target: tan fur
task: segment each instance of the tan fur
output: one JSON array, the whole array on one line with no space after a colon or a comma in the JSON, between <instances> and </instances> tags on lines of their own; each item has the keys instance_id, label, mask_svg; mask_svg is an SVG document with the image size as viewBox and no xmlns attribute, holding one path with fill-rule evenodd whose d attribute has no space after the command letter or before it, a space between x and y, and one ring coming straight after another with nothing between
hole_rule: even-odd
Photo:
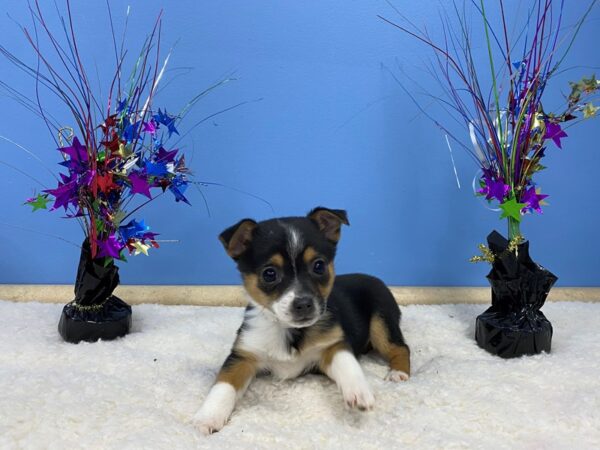
<instances>
[{"instance_id":1,"label":"tan fur","mask_svg":"<svg viewBox=\"0 0 600 450\"><path fill-rule=\"evenodd\" d=\"M252 232L257 225L254 221L246 220L240 224L227 244L223 238L219 238L225 247L227 252L230 257L235 258L239 257L247 248L252 238Z\"/></svg>"},{"instance_id":2,"label":"tan fur","mask_svg":"<svg viewBox=\"0 0 600 450\"><path fill-rule=\"evenodd\" d=\"M283 268L284 266L284 257L279 253L277 253L270 257L269 264L276 266L279 268Z\"/></svg>"},{"instance_id":3,"label":"tan fur","mask_svg":"<svg viewBox=\"0 0 600 450\"><path fill-rule=\"evenodd\" d=\"M333 263L329 263L327 266L328 274L329 272L329 277L325 285L318 284L318 289L323 299L327 299L333 287L335 280L335 271Z\"/></svg>"},{"instance_id":4,"label":"tan fur","mask_svg":"<svg viewBox=\"0 0 600 450\"><path fill-rule=\"evenodd\" d=\"M325 285L321 284L317 287L321 296L326 299L329 295L333 287L335 279L335 271L333 263L329 263L327 266L327 270L329 277ZM319 255L313 247L309 246L304 250L303 257L304 262L307 266L311 264Z\"/></svg>"},{"instance_id":5,"label":"tan fur","mask_svg":"<svg viewBox=\"0 0 600 450\"><path fill-rule=\"evenodd\" d=\"M258 285L258 276L255 274L243 274L243 280L244 286L249 295L259 304L263 306L268 307L271 303L277 299L277 292L270 295L261 290Z\"/></svg>"},{"instance_id":6,"label":"tan fur","mask_svg":"<svg viewBox=\"0 0 600 450\"><path fill-rule=\"evenodd\" d=\"M343 340L344 335L340 326L336 325L332 328L321 328L317 324L309 329L303 341L300 351L304 351L316 347L328 347Z\"/></svg>"},{"instance_id":7,"label":"tan fur","mask_svg":"<svg viewBox=\"0 0 600 450\"><path fill-rule=\"evenodd\" d=\"M319 209L309 217L316 222L319 228L325 235L328 239L334 242L338 242L341 235L341 226L343 222L347 226L348 222L339 217L335 214L324 209Z\"/></svg>"},{"instance_id":8,"label":"tan fur","mask_svg":"<svg viewBox=\"0 0 600 450\"><path fill-rule=\"evenodd\" d=\"M318 254L314 248L310 246L308 246L304 251L303 255L303 259L306 264L307 265L311 264L313 261L318 255Z\"/></svg>"},{"instance_id":9,"label":"tan fur","mask_svg":"<svg viewBox=\"0 0 600 450\"><path fill-rule=\"evenodd\" d=\"M374 349L387 359L391 369L402 371L409 375L410 373L410 353L408 347L395 344L390 341L387 327L381 318L376 316L372 316L370 324L370 339Z\"/></svg>"},{"instance_id":10,"label":"tan fur","mask_svg":"<svg viewBox=\"0 0 600 450\"><path fill-rule=\"evenodd\" d=\"M256 373L257 367L257 359L252 353L236 350L236 353L242 358L230 366L223 367L217 377L217 382L225 382L230 384L238 391L245 388L247 383L253 378Z\"/></svg>"}]
</instances>

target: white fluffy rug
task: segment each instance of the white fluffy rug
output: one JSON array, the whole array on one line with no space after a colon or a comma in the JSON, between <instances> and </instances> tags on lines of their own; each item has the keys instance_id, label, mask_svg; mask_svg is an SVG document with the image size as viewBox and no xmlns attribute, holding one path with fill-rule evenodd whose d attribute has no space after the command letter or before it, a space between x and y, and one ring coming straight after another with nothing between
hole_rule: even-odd
<instances>
[{"instance_id":1,"label":"white fluffy rug","mask_svg":"<svg viewBox=\"0 0 600 450\"><path fill-rule=\"evenodd\" d=\"M361 359L376 398L375 411L364 413L346 410L334 384L324 377L313 375L278 384L265 377L254 382L224 430L209 437L201 436L188 422L201 403L229 349L242 316L242 309L151 305L135 306L133 333L118 341L74 345L63 343L55 330L62 305L29 303L21 304L0 301L0 448L143 448L164 449L193 448L345 448L397 449L402 448L516 448L537 449L600 448L600 304L554 303L543 308L555 327L552 354L505 361L479 350L473 339L475 316L485 308L480 305L404 306L403 329L413 355L413 377L404 385L383 381L387 368L373 356Z\"/></svg>"}]
</instances>

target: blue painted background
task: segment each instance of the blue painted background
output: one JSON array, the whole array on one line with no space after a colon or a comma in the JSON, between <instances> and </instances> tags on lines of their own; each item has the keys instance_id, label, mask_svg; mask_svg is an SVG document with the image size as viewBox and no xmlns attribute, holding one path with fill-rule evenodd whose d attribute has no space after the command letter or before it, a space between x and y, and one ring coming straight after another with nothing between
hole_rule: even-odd
<instances>
[{"instance_id":1,"label":"blue painted background","mask_svg":"<svg viewBox=\"0 0 600 450\"><path fill-rule=\"evenodd\" d=\"M425 89L439 94L439 88L423 69L431 54L423 47L375 17L379 14L398 19L386 1L266 1L224 0L218 1L110 0L118 31L128 3L133 8L129 32L131 50L136 50L159 10L164 6L163 47L177 43L168 77L178 76L154 102L175 111L200 90L235 71L236 80L208 95L181 126L182 131L207 115L244 101L250 102L203 123L183 141L197 179L222 183L237 190L214 187L202 188L211 208L209 217L198 192L189 191L193 207L174 203L171 198L160 198L140 215L165 239L180 239L179 244L165 244L150 257L135 257L121 266L123 283L164 284L237 284L238 276L216 237L221 230L245 216L263 219L276 215L300 215L317 205L348 209L351 226L344 230L337 263L338 272L368 271L395 285L484 285L487 267L466 262L492 228L504 229L504 223L472 195L471 182L476 170L472 162L455 147L455 157L462 189L457 188L444 136L422 115L386 70L418 78ZM600 244L597 237L600 153L598 141L600 122L596 120L571 129L562 151L552 148L546 162L550 169L538 177L544 191L552 196L543 216L526 217L523 230L532 241L533 257L559 275L561 285L599 286ZM77 242L82 238L76 223L44 211L33 214L21 202L33 193L34 182L0 163L0 283L72 283L79 251L65 242L38 233L46 233ZM113 64L109 46L105 1L73 2L81 48L94 81L106 87ZM0 97L0 133L36 152L54 170L58 155L42 122L7 97ZM600 11L595 10L578 40L565 67L583 65L556 78L557 105L561 87L600 65L596 32ZM31 25L24 2L3 2L0 38L3 44L30 64L36 60L15 22ZM396 0L395 5L418 24L428 26L437 37L439 10L449 3ZM0 158L50 185L53 178L25 154L5 142L0 142ZM2 59L0 63L0 78L32 97L34 82ZM45 94L45 105L68 124L68 117L55 100ZM570 2L565 24L571 25L584 6ZM43 1L51 26L56 26L52 3ZM236 190L246 191L270 201L274 212L265 204ZM475 50L484 58L483 47Z\"/></svg>"}]
</instances>

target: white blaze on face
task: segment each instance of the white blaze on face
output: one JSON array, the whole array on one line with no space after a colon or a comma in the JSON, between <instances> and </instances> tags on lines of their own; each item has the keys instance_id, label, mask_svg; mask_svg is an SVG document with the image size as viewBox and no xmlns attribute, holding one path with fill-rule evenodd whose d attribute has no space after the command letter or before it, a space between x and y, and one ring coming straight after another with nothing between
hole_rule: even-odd
<instances>
[{"instance_id":1,"label":"white blaze on face","mask_svg":"<svg viewBox=\"0 0 600 450\"><path fill-rule=\"evenodd\" d=\"M302 237L300 233L297 229L290 225L285 224L287 225L283 225L286 231L287 237L287 248L291 264L295 272L296 270L295 263L296 259L300 253L303 249L303 242Z\"/></svg>"},{"instance_id":2,"label":"white blaze on face","mask_svg":"<svg viewBox=\"0 0 600 450\"><path fill-rule=\"evenodd\" d=\"M291 310L291 306L296 296L293 285L289 290L284 293L280 298L273 302L272 309L277 318L281 321L289 325L291 325L293 321L293 316Z\"/></svg>"}]
</instances>

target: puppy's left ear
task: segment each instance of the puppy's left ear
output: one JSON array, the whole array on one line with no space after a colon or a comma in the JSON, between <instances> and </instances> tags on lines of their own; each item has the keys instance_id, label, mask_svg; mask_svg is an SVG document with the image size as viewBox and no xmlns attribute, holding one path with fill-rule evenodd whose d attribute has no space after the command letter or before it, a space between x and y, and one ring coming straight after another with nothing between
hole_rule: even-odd
<instances>
[{"instance_id":1,"label":"puppy's left ear","mask_svg":"<svg viewBox=\"0 0 600 450\"><path fill-rule=\"evenodd\" d=\"M222 232L219 236L219 238L229 256L235 260L241 256L248 248L252 239L253 232L257 225L256 221L249 219L244 219Z\"/></svg>"},{"instance_id":2,"label":"puppy's left ear","mask_svg":"<svg viewBox=\"0 0 600 450\"><path fill-rule=\"evenodd\" d=\"M346 210L330 209L323 207L316 207L309 213L307 217L316 224L319 229L325 236L329 240L335 243L339 241L341 234L341 224L349 225Z\"/></svg>"}]
</instances>

